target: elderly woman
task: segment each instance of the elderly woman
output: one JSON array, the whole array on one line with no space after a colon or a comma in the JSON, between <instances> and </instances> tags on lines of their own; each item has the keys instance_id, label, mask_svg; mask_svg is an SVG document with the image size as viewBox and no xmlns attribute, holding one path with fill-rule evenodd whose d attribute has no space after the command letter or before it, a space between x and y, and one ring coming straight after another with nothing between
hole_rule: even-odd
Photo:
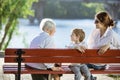
<instances>
[{"instance_id":1,"label":"elderly woman","mask_svg":"<svg viewBox=\"0 0 120 80\"><path fill-rule=\"evenodd\" d=\"M42 32L31 41L30 48L55 48L54 39L53 38L54 34L56 31L56 25L52 19L46 18L42 20L40 24L40 29L41 27ZM56 70L61 70L61 68L59 67L55 67L55 64L51 63L52 64L48 63L50 64L47 63L43 63L45 64L39 63L40 64L36 63L27 63L26 65L33 68L37 69L41 69ZM32 75L32 80L48 80L48 75L33 74ZM60 79L59 75L54 75L54 79L56 80L60 80Z\"/></svg>"}]
</instances>

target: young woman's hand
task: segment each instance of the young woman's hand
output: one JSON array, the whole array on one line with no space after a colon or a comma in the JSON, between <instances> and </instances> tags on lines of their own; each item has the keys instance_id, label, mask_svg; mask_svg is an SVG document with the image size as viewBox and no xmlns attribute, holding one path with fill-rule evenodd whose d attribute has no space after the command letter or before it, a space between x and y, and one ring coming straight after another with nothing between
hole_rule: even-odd
<instances>
[{"instance_id":1,"label":"young woman's hand","mask_svg":"<svg viewBox=\"0 0 120 80\"><path fill-rule=\"evenodd\" d=\"M109 49L110 45L108 44L103 46L99 49L98 53L99 55L103 54Z\"/></svg>"}]
</instances>

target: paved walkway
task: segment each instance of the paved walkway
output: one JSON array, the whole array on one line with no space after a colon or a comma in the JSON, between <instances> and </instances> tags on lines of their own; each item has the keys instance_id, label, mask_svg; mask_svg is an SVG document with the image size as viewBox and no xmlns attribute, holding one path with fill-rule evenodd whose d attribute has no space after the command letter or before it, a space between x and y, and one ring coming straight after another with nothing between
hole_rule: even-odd
<instances>
[{"instance_id":1,"label":"paved walkway","mask_svg":"<svg viewBox=\"0 0 120 80\"><path fill-rule=\"evenodd\" d=\"M2 66L4 63L4 59L2 58L0 58L0 80L14 80L14 75L12 74L3 74L3 71ZM74 75L72 74L64 74L61 78L61 80L74 80ZM93 75L97 77L97 80L115 80L111 78L106 76L107 75L100 75L96 74L98 75ZM22 76L22 80L32 80L31 77L31 75L29 74L25 74L23 75ZM83 77L82 80L84 80Z\"/></svg>"}]
</instances>

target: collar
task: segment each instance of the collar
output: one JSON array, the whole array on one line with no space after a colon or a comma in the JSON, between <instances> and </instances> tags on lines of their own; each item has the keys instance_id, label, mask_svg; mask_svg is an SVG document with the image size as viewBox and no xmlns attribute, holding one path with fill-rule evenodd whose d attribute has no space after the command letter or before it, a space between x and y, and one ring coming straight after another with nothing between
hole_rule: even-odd
<instances>
[{"instance_id":1,"label":"collar","mask_svg":"<svg viewBox=\"0 0 120 80\"><path fill-rule=\"evenodd\" d=\"M46 32L42 32L41 34L40 32L40 36L42 33L42 35L46 34L44 35L50 35Z\"/></svg>"},{"instance_id":2,"label":"collar","mask_svg":"<svg viewBox=\"0 0 120 80\"><path fill-rule=\"evenodd\" d=\"M109 26L103 35L103 37L107 36L108 32L112 30L111 26L110 28Z\"/></svg>"}]
</instances>

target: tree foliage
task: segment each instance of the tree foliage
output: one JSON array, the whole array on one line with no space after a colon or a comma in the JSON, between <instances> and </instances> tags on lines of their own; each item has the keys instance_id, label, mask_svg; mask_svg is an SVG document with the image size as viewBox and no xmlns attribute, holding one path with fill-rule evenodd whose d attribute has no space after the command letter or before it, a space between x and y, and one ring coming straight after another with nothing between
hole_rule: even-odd
<instances>
[{"instance_id":1,"label":"tree foliage","mask_svg":"<svg viewBox=\"0 0 120 80\"><path fill-rule=\"evenodd\" d=\"M103 3L93 3L79 2L73 2L75 1L71 2L65 2L63 1L64 2L60 1L56 0L58 1L50 0L51 1L47 1L45 6L44 17L59 18L72 19L76 18L75 19L92 18L94 17L94 14L97 14L95 13L101 10L104 10L103 5Z\"/></svg>"},{"instance_id":2,"label":"tree foliage","mask_svg":"<svg viewBox=\"0 0 120 80\"><path fill-rule=\"evenodd\" d=\"M18 22L18 18L22 17L26 18L28 14L29 15L33 15L33 11L31 10L31 6L34 1L38 1L36 0L1 0L0 3L0 50L4 50L6 48L10 41L12 37L13 33L17 27Z\"/></svg>"}]
</instances>

